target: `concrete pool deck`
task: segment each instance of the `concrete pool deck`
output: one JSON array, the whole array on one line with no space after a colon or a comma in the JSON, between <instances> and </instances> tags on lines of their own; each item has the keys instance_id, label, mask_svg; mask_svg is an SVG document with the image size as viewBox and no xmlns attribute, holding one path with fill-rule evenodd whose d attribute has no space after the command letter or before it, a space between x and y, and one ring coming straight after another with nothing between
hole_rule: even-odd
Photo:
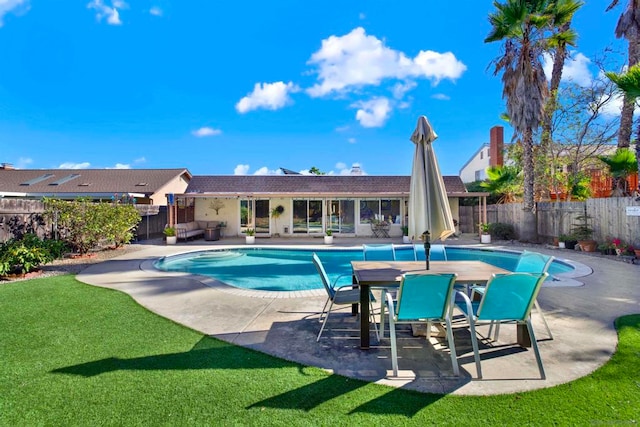
<instances>
[{"instance_id":1,"label":"concrete pool deck","mask_svg":"<svg viewBox=\"0 0 640 427\"><path fill-rule=\"evenodd\" d=\"M244 246L244 239L225 238L218 241L196 241L167 246L160 240L141 242L143 248L114 259L90 266L77 275L78 280L92 285L119 290L130 295L144 307L162 316L216 338L302 364L319 367L341 375L386 385L425 392L479 395L511 393L554 386L585 376L607 362L616 349L617 337L613 322L620 315L640 313L640 266L571 250L562 250L542 245L532 247L515 244L481 245L473 238L447 240L446 245L466 245L511 250L529 249L584 264L592 269L592 273L578 279L584 285L569 282L563 286L545 286L537 297L554 336L553 340L549 339L540 318L534 311L533 322L547 376L546 380L540 379L532 349L524 349L515 345L515 327L507 324L501 328L499 342L481 342L483 379L477 379L468 330L461 322L454 322L454 336L462 376L454 377L445 341L437 338L414 337L409 329L398 333L400 376L392 378L389 339L383 339L379 344L373 336L371 350L359 349L359 324L348 308L333 311L320 342L315 342L319 328L318 317L326 299L325 291L296 293L259 293L218 286L213 280L187 274L161 272L149 268L153 260L167 255L190 251ZM326 248L318 238L270 238L257 240L257 245L285 245ZM355 246L365 243L399 243L399 239L336 238L334 246ZM479 333L485 337L488 327L479 327Z\"/></svg>"}]
</instances>

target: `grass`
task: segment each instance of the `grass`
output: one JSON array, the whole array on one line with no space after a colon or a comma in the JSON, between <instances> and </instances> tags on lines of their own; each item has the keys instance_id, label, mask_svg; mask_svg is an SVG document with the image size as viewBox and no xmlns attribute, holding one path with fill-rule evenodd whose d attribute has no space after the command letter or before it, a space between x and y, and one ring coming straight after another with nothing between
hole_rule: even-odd
<instances>
[{"instance_id":1,"label":"grass","mask_svg":"<svg viewBox=\"0 0 640 427\"><path fill-rule=\"evenodd\" d=\"M213 339L148 312L125 294L81 284L69 275L0 285L0 426L47 425L341 425L353 424L384 425L570 425L636 423L640 420L640 314L618 318L619 346L613 358L603 367L585 378L553 388L507 395L472 397L425 394L366 383L289 362Z\"/></svg>"}]
</instances>

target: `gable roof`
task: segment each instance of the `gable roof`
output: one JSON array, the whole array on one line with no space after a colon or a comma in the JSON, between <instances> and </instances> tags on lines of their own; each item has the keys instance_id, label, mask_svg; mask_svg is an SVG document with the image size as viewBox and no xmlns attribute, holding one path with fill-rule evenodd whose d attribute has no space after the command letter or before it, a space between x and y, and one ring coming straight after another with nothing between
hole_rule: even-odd
<instances>
[{"instance_id":1,"label":"gable roof","mask_svg":"<svg viewBox=\"0 0 640 427\"><path fill-rule=\"evenodd\" d=\"M14 195L41 196L76 195L74 196L121 193L143 194L147 197L155 193L172 180L183 175L187 180L191 179L191 173L186 169L0 169L0 196L10 194Z\"/></svg>"},{"instance_id":2,"label":"gable roof","mask_svg":"<svg viewBox=\"0 0 640 427\"><path fill-rule=\"evenodd\" d=\"M363 176L307 175L226 175L222 176L194 176L186 189L185 194L196 196L241 196L271 195L290 196L359 196L408 196L410 189L410 176L375 176L367 175ZM459 176L443 176L448 196L463 197L467 190Z\"/></svg>"}]
</instances>

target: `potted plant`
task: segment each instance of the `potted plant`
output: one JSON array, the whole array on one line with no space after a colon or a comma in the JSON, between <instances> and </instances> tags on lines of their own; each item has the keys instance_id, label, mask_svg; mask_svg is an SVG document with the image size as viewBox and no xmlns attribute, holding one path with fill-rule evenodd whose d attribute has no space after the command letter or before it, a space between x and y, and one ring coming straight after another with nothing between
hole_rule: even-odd
<instances>
[{"instance_id":1,"label":"potted plant","mask_svg":"<svg viewBox=\"0 0 640 427\"><path fill-rule=\"evenodd\" d=\"M325 244L332 244L333 242L333 236L332 231L331 229L327 229L325 232L324 241Z\"/></svg>"},{"instance_id":2,"label":"potted plant","mask_svg":"<svg viewBox=\"0 0 640 427\"><path fill-rule=\"evenodd\" d=\"M586 213L586 207L584 213L576 217L576 222L573 227L572 232L578 243L583 251L588 252L594 252L598 243L591 239L594 230L590 227L589 222L591 217Z\"/></svg>"},{"instance_id":3,"label":"potted plant","mask_svg":"<svg viewBox=\"0 0 640 427\"><path fill-rule=\"evenodd\" d=\"M402 228L403 243L407 244L412 242L408 235L409 231L409 227L405 225L405 226L400 227Z\"/></svg>"},{"instance_id":4,"label":"potted plant","mask_svg":"<svg viewBox=\"0 0 640 427\"><path fill-rule=\"evenodd\" d=\"M254 244L255 242L255 230L252 228L247 228L245 232L246 236L245 237L246 244Z\"/></svg>"},{"instance_id":5,"label":"potted plant","mask_svg":"<svg viewBox=\"0 0 640 427\"><path fill-rule=\"evenodd\" d=\"M166 237L166 244L170 245L178 243L177 242L177 240L176 231L174 227L166 227L163 231L163 233Z\"/></svg>"},{"instance_id":6,"label":"potted plant","mask_svg":"<svg viewBox=\"0 0 640 427\"><path fill-rule=\"evenodd\" d=\"M278 205L278 206L273 208L270 213L274 220L274 224L275 230L274 236L276 237L280 236L277 225L277 219L281 216L285 209L282 205Z\"/></svg>"},{"instance_id":7,"label":"potted plant","mask_svg":"<svg viewBox=\"0 0 640 427\"><path fill-rule=\"evenodd\" d=\"M490 226L490 224L486 223L480 223L479 226L481 233L481 243L491 243Z\"/></svg>"}]
</instances>

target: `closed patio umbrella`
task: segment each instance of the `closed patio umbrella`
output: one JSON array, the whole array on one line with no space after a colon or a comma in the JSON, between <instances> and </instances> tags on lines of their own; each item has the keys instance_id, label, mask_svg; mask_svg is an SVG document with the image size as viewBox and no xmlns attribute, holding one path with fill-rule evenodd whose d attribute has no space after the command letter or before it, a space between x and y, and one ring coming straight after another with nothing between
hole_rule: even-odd
<instances>
[{"instance_id":1,"label":"closed patio umbrella","mask_svg":"<svg viewBox=\"0 0 640 427\"><path fill-rule=\"evenodd\" d=\"M411 176L408 212L409 222L409 236L414 240L420 240L421 236L425 231L429 231L431 238L444 240L455 232L455 228L443 180L432 145L437 136L426 117L422 115L418 120L417 126L410 139L416 144Z\"/></svg>"}]
</instances>

